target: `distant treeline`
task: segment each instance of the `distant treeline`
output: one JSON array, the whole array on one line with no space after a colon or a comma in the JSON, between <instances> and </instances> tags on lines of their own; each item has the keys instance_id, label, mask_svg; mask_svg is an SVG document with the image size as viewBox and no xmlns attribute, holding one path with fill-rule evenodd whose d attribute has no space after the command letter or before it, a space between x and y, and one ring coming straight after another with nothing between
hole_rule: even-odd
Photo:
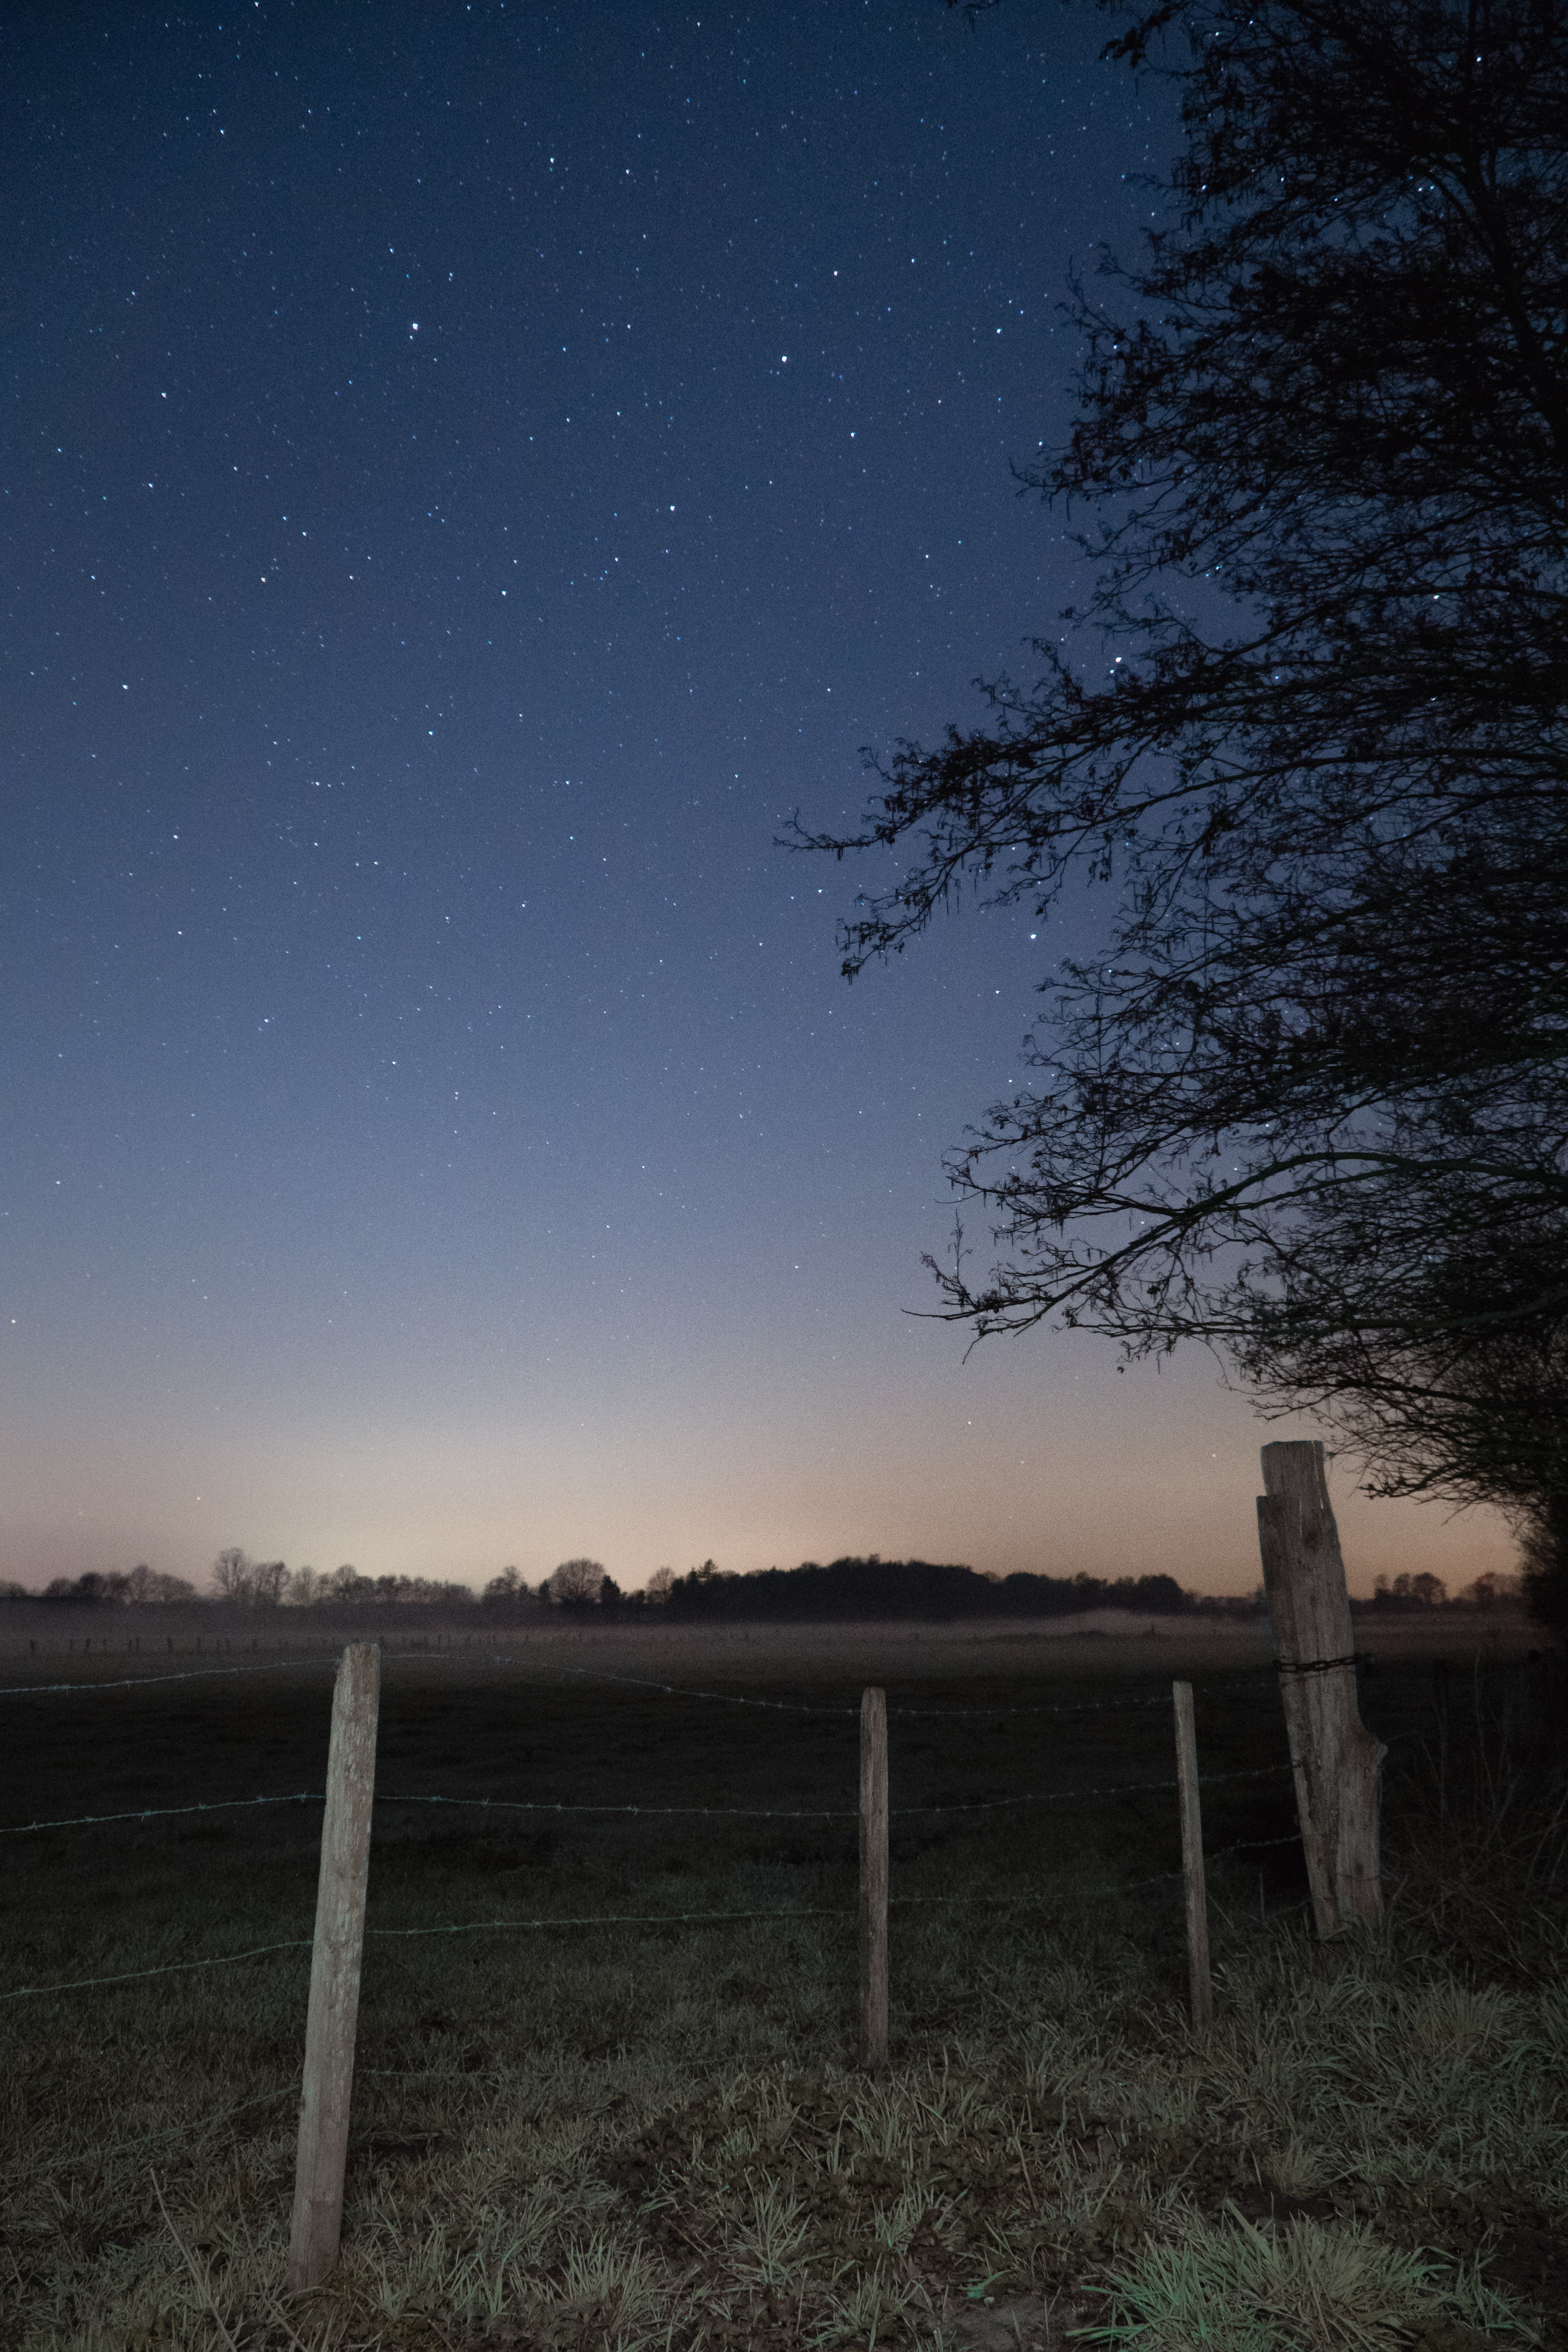
<instances>
[{"instance_id":1,"label":"distant treeline","mask_svg":"<svg viewBox=\"0 0 1568 2352\"><path fill-rule=\"evenodd\" d=\"M1521 1580L1518 1575L1493 1571L1479 1576L1451 1599L1443 1580L1431 1572L1402 1573L1390 1580L1385 1575L1377 1578L1372 1599L1351 1601L1355 1614L1417 1614L1436 1610L1472 1609L1485 1611L1518 1609L1524 1602Z\"/></svg>"},{"instance_id":2,"label":"distant treeline","mask_svg":"<svg viewBox=\"0 0 1568 2352\"><path fill-rule=\"evenodd\" d=\"M1169 1616L1227 1604L1200 1602L1167 1573L1107 1580L1080 1573L1068 1579L1020 1572L997 1580L963 1565L885 1560L874 1555L742 1573L721 1573L710 1563L671 1581L663 1606L670 1618L700 1622L829 1621L839 1619L895 1619L947 1622L954 1619L1054 1617L1108 1608Z\"/></svg>"},{"instance_id":3,"label":"distant treeline","mask_svg":"<svg viewBox=\"0 0 1568 2352\"><path fill-rule=\"evenodd\" d=\"M326 1575L306 1567L291 1572L281 1560L257 1561L232 1549L214 1563L214 1590L202 1594L190 1581L147 1568L55 1579L41 1594L0 1579L0 1599L82 1606L213 1605L348 1613L394 1609L440 1619L464 1614L510 1622L552 1615L633 1623L660 1619L693 1624L1056 1618L1108 1609L1150 1617L1246 1617L1259 1613L1263 1596L1209 1598L1185 1591L1169 1573L1106 1579L1082 1573L1062 1578L1021 1572L999 1579L962 1565L846 1555L829 1563L745 1572L721 1571L710 1559L681 1576L660 1569L646 1589L624 1592L598 1562L582 1557L563 1563L535 1588L510 1567L476 1592L467 1584L400 1575L363 1576L348 1564ZM1351 1603L1357 1615L1518 1606L1518 1580L1494 1574L1481 1576L1451 1601L1440 1578L1426 1573L1379 1580L1373 1599Z\"/></svg>"},{"instance_id":4,"label":"distant treeline","mask_svg":"<svg viewBox=\"0 0 1568 2352\"><path fill-rule=\"evenodd\" d=\"M401 1576L364 1577L347 1566L326 1576L306 1569L291 1573L281 1561L254 1561L237 1549L220 1555L214 1572L215 1591L201 1595L189 1581L146 1569L56 1579L40 1595L0 1580L0 1598L100 1607L225 1602L257 1609L411 1609L509 1618L555 1613L630 1622L658 1618L688 1623L1058 1617L1107 1607L1149 1615L1251 1612L1254 1601L1201 1600L1164 1573L1110 1580L1081 1574L1068 1578L1021 1573L999 1580L962 1565L848 1556L823 1564L739 1573L720 1570L710 1560L681 1576L661 1570L646 1591L623 1591L598 1563L584 1559L567 1562L533 1589L512 1569L491 1580L478 1596L468 1585Z\"/></svg>"}]
</instances>

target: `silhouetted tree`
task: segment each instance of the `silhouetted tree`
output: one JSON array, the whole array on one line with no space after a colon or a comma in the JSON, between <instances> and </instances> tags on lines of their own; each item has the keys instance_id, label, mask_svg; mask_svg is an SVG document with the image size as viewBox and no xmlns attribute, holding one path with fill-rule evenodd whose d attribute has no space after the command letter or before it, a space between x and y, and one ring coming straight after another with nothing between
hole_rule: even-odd
<instances>
[{"instance_id":1,"label":"silhouetted tree","mask_svg":"<svg viewBox=\"0 0 1568 2352\"><path fill-rule=\"evenodd\" d=\"M230 1601L246 1602L252 1599L252 1581L255 1565L242 1549L231 1546L219 1552L214 1562L212 1576L214 1584L220 1597Z\"/></svg>"},{"instance_id":2,"label":"silhouetted tree","mask_svg":"<svg viewBox=\"0 0 1568 2352\"><path fill-rule=\"evenodd\" d=\"M992 684L990 723L885 761L861 829L815 845L896 851L896 879L845 932L845 971L903 948L961 888L1045 916L1079 877L1110 886L1104 941L1047 984L1052 1019L1028 1046L1034 1087L994 1108L949 1172L993 1225L997 1261L976 1276L962 1243L937 1273L943 1315L994 1333L1059 1315L1146 1351L1194 1334L1223 1346L1279 1402L1295 1379L1278 1315L1300 1310L1296 1339L1348 1341L1337 1366L1300 1354L1301 1394L1365 1401L1386 1395L1404 1346L1457 1366L1468 1347L1566 1312L1568 946L1568 0L1161 0L1112 49L1146 72L1158 48L1180 93L1187 145L1170 184L1175 209L1136 269L1110 268L1103 300L1073 291L1086 352L1073 436L1026 478L1092 515L1080 541L1100 583L1040 656L1037 685ZM1409 1250L1425 1219L1453 1265L1490 1234L1534 1231L1552 1245L1513 1257L1507 1293L1458 1311ZM1375 1255L1376 1312L1358 1312L1357 1244L1373 1227L1396 1245ZM1384 1426L1390 1445L1416 1442L1420 1412ZM1302 1257L1338 1249L1321 1281Z\"/></svg>"},{"instance_id":3,"label":"silhouetted tree","mask_svg":"<svg viewBox=\"0 0 1568 2352\"><path fill-rule=\"evenodd\" d=\"M218 1553L213 1567L213 1582L222 1599L247 1605L276 1605L284 1598L289 1583L289 1572L284 1561L253 1561L242 1549L233 1546Z\"/></svg>"},{"instance_id":4,"label":"silhouetted tree","mask_svg":"<svg viewBox=\"0 0 1568 2352\"><path fill-rule=\"evenodd\" d=\"M559 1564L546 1582L545 1590L552 1601L564 1605L584 1605L598 1601L605 1579L605 1570L600 1563L585 1557L575 1557Z\"/></svg>"},{"instance_id":5,"label":"silhouetted tree","mask_svg":"<svg viewBox=\"0 0 1568 2352\"><path fill-rule=\"evenodd\" d=\"M289 1583L289 1572L282 1560L255 1563L252 1572L250 1598L256 1604L276 1606L285 1598Z\"/></svg>"},{"instance_id":6,"label":"silhouetted tree","mask_svg":"<svg viewBox=\"0 0 1568 2352\"><path fill-rule=\"evenodd\" d=\"M1377 1577L1374 1586L1373 1603L1378 1607L1404 1610L1416 1610L1444 1606L1447 1600L1447 1589L1442 1580L1430 1572L1406 1572L1396 1575L1392 1581L1385 1576Z\"/></svg>"},{"instance_id":7,"label":"silhouetted tree","mask_svg":"<svg viewBox=\"0 0 1568 2352\"><path fill-rule=\"evenodd\" d=\"M43 1599L79 1603L124 1603L128 1598L129 1577L121 1571L88 1571L72 1580L61 1577L52 1580L44 1589Z\"/></svg>"},{"instance_id":8,"label":"silhouetted tree","mask_svg":"<svg viewBox=\"0 0 1568 2352\"><path fill-rule=\"evenodd\" d=\"M133 1604L143 1604L194 1601L198 1597L194 1584L188 1580L153 1570L148 1563L140 1563L127 1574L125 1580L125 1598Z\"/></svg>"},{"instance_id":9,"label":"silhouetted tree","mask_svg":"<svg viewBox=\"0 0 1568 2352\"><path fill-rule=\"evenodd\" d=\"M1242 1371L1270 1409L1315 1409L1367 1465L1369 1490L1379 1495L1438 1494L1498 1506L1529 1542L1537 1591L1552 1526L1568 1522L1568 1243L1561 1218L1485 1214L1485 1192L1467 1171L1443 1181L1377 1185L1334 1213L1310 1213L1276 1245L1276 1286L1258 1297L1250 1325L1235 1349Z\"/></svg>"}]
</instances>

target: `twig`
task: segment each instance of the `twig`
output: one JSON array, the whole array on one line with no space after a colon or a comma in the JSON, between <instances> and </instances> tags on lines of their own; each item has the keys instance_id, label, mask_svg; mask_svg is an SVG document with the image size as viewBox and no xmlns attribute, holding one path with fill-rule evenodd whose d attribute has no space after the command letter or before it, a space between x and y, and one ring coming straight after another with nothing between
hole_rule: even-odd
<instances>
[{"instance_id":1,"label":"twig","mask_svg":"<svg viewBox=\"0 0 1568 2352\"><path fill-rule=\"evenodd\" d=\"M1033 2184L1024 2154L1021 2135L1016 2134L1015 2144L1019 2156L1021 2171L1029 2198L1037 2218L1044 2220L1045 2215Z\"/></svg>"},{"instance_id":2,"label":"twig","mask_svg":"<svg viewBox=\"0 0 1568 2352\"><path fill-rule=\"evenodd\" d=\"M164 2221L190 2271L229 2352L238 2351L217 2309L208 2277L181 2237L171 2218L154 2172L150 2169L149 2176Z\"/></svg>"},{"instance_id":3,"label":"twig","mask_svg":"<svg viewBox=\"0 0 1568 2352\"><path fill-rule=\"evenodd\" d=\"M711 2248L706 2246L689 2233L675 2218L672 2212L665 2209L663 2214L664 2221L705 2263L712 2263L719 2259Z\"/></svg>"},{"instance_id":4,"label":"twig","mask_svg":"<svg viewBox=\"0 0 1568 2352\"><path fill-rule=\"evenodd\" d=\"M272 2316L284 2330L297 2352L307 2352L307 2348L291 2326L277 2295L270 2294L267 2297Z\"/></svg>"}]
</instances>

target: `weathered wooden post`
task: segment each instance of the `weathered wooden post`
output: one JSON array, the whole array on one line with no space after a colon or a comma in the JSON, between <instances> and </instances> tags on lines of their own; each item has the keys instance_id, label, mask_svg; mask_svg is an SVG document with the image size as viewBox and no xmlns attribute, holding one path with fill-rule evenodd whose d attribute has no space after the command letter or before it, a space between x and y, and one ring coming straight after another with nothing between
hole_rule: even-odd
<instances>
[{"instance_id":1,"label":"weathered wooden post","mask_svg":"<svg viewBox=\"0 0 1568 2352\"><path fill-rule=\"evenodd\" d=\"M1173 1688L1189 1964L1190 2002L1193 2025L1202 2031L1213 2021L1213 1995L1192 1685L1177 1680Z\"/></svg>"},{"instance_id":2,"label":"weathered wooden post","mask_svg":"<svg viewBox=\"0 0 1568 2352\"><path fill-rule=\"evenodd\" d=\"M889 1958L888 1950L889 1822L885 1694L880 1688L868 1687L863 1694L861 1716L859 1855L860 2066L871 2071L885 2067L888 2058Z\"/></svg>"},{"instance_id":3,"label":"weathered wooden post","mask_svg":"<svg viewBox=\"0 0 1568 2352\"><path fill-rule=\"evenodd\" d=\"M378 1714L379 1644L361 1643L345 1647L335 1680L309 2002L295 2191L287 2283L291 2294L316 2287L336 2265L339 2253L363 1945Z\"/></svg>"},{"instance_id":4,"label":"weathered wooden post","mask_svg":"<svg viewBox=\"0 0 1568 2352\"><path fill-rule=\"evenodd\" d=\"M1257 1500L1263 1571L1277 1654L1301 1832L1317 1929L1321 1938L1335 1937L1353 1923L1376 1924L1382 1913L1378 1853L1380 1767L1385 1749L1361 1722L1357 1698L1353 1634L1340 1544L1327 1490L1321 1444L1291 1440L1261 1448L1265 1494Z\"/></svg>"}]
</instances>

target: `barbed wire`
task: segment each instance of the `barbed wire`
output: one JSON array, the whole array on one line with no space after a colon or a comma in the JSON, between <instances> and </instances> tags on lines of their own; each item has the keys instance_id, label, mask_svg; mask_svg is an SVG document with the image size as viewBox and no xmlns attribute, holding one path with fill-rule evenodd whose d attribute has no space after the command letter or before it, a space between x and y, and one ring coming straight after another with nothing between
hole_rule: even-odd
<instances>
[{"instance_id":1,"label":"barbed wire","mask_svg":"<svg viewBox=\"0 0 1568 2352\"><path fill-rule=\"evenodd\" d=\"M199 1679L231 1677L275 1672L296 1666L338 1664L342 1651L327 1654L296 1658L281 1657L252 1665L204 1668L168 1674L137 1675L96 1681L24 1685L0 1687L0 1696L27 1696L88 1692L98 1693Z\"/></svg>"},{"instance_id":2,"label":"barbed wire","mask_svg":"<svg viewBox=\"0 0 1568 2352\"><path fill-rule=\"evenodd\" d=\"M153 2131L106 2148L91 2146L90 2159L95 2168L104 2166L114 2158L156 2140L183 2136L193 2138L216 2130L237 2116L258 2107L272 2104L286 2096L298 2097L300 2085L299 2075L293 2080L221 2112L195 2120L156 2126ZM56 2153L55 2161L61 2166L82 2160Z\"/></svg>"},{"instance_id":3,"label":"barbed wire","mask_svg":"<svg viewBox=\"0 0 1568 2352\"><path fill-rule=\"evenodd\" d=\"M747 1695L722 1693L602 1670L559 1666L542 1657L531 1659L516 1650L385 1649L378 1642L383 1662L519 1667L531 1664L566 1678L595 1680L712 1703L776 1711L857 1717L861 1710L854 1705L772 1700ZM0 1686L0 1696L94 1695L205 1679L232 1678L306 1667L337 1667L348 1642L329 1652L296 1656L281 1655L246 1665L201 1667L155 1675ZM948 1708L892 1705L887 1710L889 1717L925 1720L1054 1717L1166 1707L1171 1703L1168 1693L1079 1702L1053 1701L1019 1706ZM1194 1685L1194 1690L1232 1692L1244 1687L1277 1687L1279 1673L1316 1670L1282 1668ZM1335 1665L1356 1662L1349 1659L1326 1662Z\"/></svg>"},{"instance_id":4,"label":"barbed wire","mask_svg":"<svg viewBox=\"0 0 1568 2352\"><path fill-rule=\"evenodd\" d=\"M183 1962L163 1964L149 1969L120 1972L111 1975L61 1981L53 1984L16 1988L0 1992L0 2001L145 1979L154 1977L233 1964L279 1951L313 1948L313 1937L279 1942L237 1952Z\"/></svg>"},{"instance_id":5,"label":"barbed wire","mask_svg":"<svg viewBox=\"0 0 1568 2352\"><path fill-rule=\"evenodd\" d=\"M859 1817L857 1807L803 1809L581 1803L568 1801L525 1801L375 1791L374 1803L534 1813L605 1815L626 1817L771 1820L854 1820ZM283 1804L325 1803L325 1791L304 1791L162 1807L139 1807L106 1814L55 1818L0 1826L0 1836L37 1833L73 1827L140 1822ZM1118 1783L1096 1788L1033 1792L995 1799L889 1808L889 1818L1071 1801L1131 1793L1171 1790L1179 1785L1173 1779L1142 1783ZM1293 1768L1284 1764L1229 1773L1199 1776L1201 1787L1246 1779L1282 1776Z\"/></svg>"},{"instance_id":6,"label":"barbed wire","mask_svg":"<svg viewBox=\"0 0 1568 2352\"><path fill-rule=\"evenodd\" d=\"M769 1710L859 1717L859 1706L765 1700L734 1694L721 1694L668 1684L648 1678L617 1675L603 1671L569 1667L555 1667L552 1670L569 1677L586 1678L657 1690L668 1695L687 1696L719 1703Z\"/></svg>"},{"instance_id":7,"label":"barbed wire","mask_svg":"<svg viewBox=\"0 0 1568 2352\"><path fill-rule=\"evenodd\" d=\"M1148 1696L1068 1704L1050 1703L1016 1706L944 1708L889 1705L887 1709L888 1716L928 1719L965 1719L976 1717L1052 1716L1083 1714L1171 1706L1169 1692Z\"/></svg>"},{"instance_id":8,"label":"barbed wire","mask_svg":"<svg viewBox=\"0 0 1568 2352\"><path fill-rule=\"evenodd\" d=\"M996 1716L1025 1716L1093 1713L1115 1709L1168 1707L1172 1703L1169 1690L1149 1696L1073 1703L1056 1703L1001 1707L937 1708L889 1706L887 1712L890 1716L949 1718ZM1270 1673L1239 1675L1226 1680L1194 1683L1194 1693L1220 1690L1226 1693L1248 1687L1276 1687L1276 1677Z\"/></svg>"},{"instance_id":9,"label":"barbed wire","mask_svg":"<svg viewBox=\"0 0 1568 2352\"><path fill-rule=\"evenodd\" d=\"M247 1675L310 1665L339 1665L344 1648L357 1644L347 1641L330 1652L280 1655L251 1664L195 1669L78 1682L34 1683L0 1687L0 1696L105 1692L199 1679ZM419 1661L478 1664L522 1663L522 1659L505 1653L484 1654L422 1649L393 1650L375 1643L384 1663Z\"/></svg>"},{"instance_id":10,"label":"barbed wire","mask_svg":"<svg viewBox=\"0 0 1568 2352\"><path fill-rule=\"evenodd\" d=\"M530 1812L615 1814L627 1816L694 1816L709 1818L844 1820L859 1819L859 1808L786 1809L581 1804L568 1801L500 1800L489 1798L458 1798L443 1795L406 1796L377 1793L375 1802L425 1804ZM889 1808L889 1818L918 1814L983 1810L1025 1804L1071 1801L1131 1792L1168 1791L1179 1786L1174 1778L1148 1782L1109 1784L1103 1787L1035 1792L988 1800ZM1286 1763L1222 1774L1200 1775L1200 1785L1214 1785L1237 1780L1286 1775L1292 1768Z\"/></svg>"},{"instance_id":11,"label":"barbed wire","mask_svg":"<svg viewBox=\"0 0 1568 2352\"><path fill-rule=\"evenodd\" d=\"M920 1814L991 1810L1033 1803L1076 1802L1089 1799L1153 1791L1171 1792L1181 1785L1174 1778L1147 1782L1110 1784L1101 1787L1027 1793L1019 1796L930 1806L909 1806L889 1808L889 1818ZM1211 1786L1237 1780L1282 1776L1291 1771L1289 1763L1226 1773L1199 1776L1199 1786Z\"/></svg>"},{"instance_id":12,"label":"barbed wire","mask_svg":"<svg viewBox=\"0 0 1568 2352\"><path fill-rule=\"evenodd\" d=\"M520 1633L518 1649L386 1648L377 1642L384 1662L506 1666L535 1665L544 1674L608 1682L716 1703L786 1712L851 1716L860 1711L852 1705L774 1700L668 1684L658 1679L557 1664L539 1651L529 1652L535 1636ZM336 1665L352 1635L331 1651L297 1656L283 1654L247 1665L201 1667L163 1674L0 1686L0 1696L93 1694L200 1679L271 1673L301 1666ZM952 1708L892 1706L887 1712L900 1717L933 1719L1070 1715L1160 1706L1170 1703L1163 1693L1149 1696L1076 1702L1043 1702L1022 1706ZM1240 1687L1277 1687L1280 1677L1379 1663L1376 1653L1360 1652L1300 1665L1279 1661L1265 1669L1194 1684L1194 1690L1232 1692ZM870 1630L889 1630L900 1621L877 1621Z\"/></svg>"},{"instance_id":13,"label":"barbed wire","mask_svg":"<svg viewBox=\"0 0 1568 2352\"><path fill-rule=\"evenodd\" d=\"M891 1705L886 1709L889 1717L960 1719L984 1717L1052 1716L1168 1706L1172 1704L1168 1691L1151 1696L1072 1703L1053 1702L1017 1706L942 1708ZM569 1676L613 1682L711 1702L772 1710L859 1717L858 1706L776 1701L733 1694L725 1694L591 1669L557 1667L552 1670ZM1259 1674L1194 1687L1229 1691L1250 1685L1274 1687L1273 1674ZM513 1663L503 1656L492 1662Z\"/></svg>"},{"instance_id":14,"label":"barbed wire","mask_svg":"<svg viewBox=\"0 0 1568 2352\"><path fill-rule=\"evenodd\" d=\"M815 1820L858 1818L858 1808L819 1809L757 1809L738 1807L613 1805L545 1801L513 1801L486 1798L460 1798L443 1795L409 1796L376 1793L375 1802L411 1805L423 1804L532 1812L761 1819Z\"/></svg>"},{"instance_id":15,"label":"barbed wire","mask_svg":"<svg viewBox=\"0 0 1568 2352\"><path fill-rule=\"evenodd\" d=\"M0 1836L28 1833L78 1826L92 1825L271 1805L326 1801L323 1790L202 1802L173 1807L145 1807L108 1814L61 1818L22 1824L0 1825Z\"/></svg>"},{"instance_id":16,"label":"barbed wire","mask_svg":"<svg viewBox=\"0 0 1568 2352\"><path fill-rule=\"evenodd\" d=\"M412 1927L365 1927L365 1938L407 1939L495 1931L510 1932L629 1925L661 1926L855 1916L858 1906L840 1906L626 1915L585 1915L479 1921ZM234 1953L104 1975L0 1991L0 2001L144 1980L156 1977L235 1964L279 1952L314 1948L311 1937L279 1941ZM1119 1895L1184 1879L1185 1870L1178 1869L1087 1887L1073 1882L1062 1892L1037 1896L1003 1895L992 1905L1007 1911L1053 1909L1090 1897ZM948 1896L889 1896L889 1908L973 1907L972 1893ZM1204 1857L1208 1865L1240 1851L1300 1843L1299 1832L1285 1837L1236 1842ZM1168 1790L1177 1785L1174 1781L1125 1786ZM1262 1777L1255 1772L1213 1776L1224 1780ZM379 2069L368 2072L392 2074L407 2070Z\"/></svg>"},{"instance_id":17,"label":"barbed wire","mask_svg":"<svg viewBox=\"0 0 1568 2352\"><path fill-rule=\"evenodd\" d=\"M831 1908L638 1915L609 1915L463 1923L430 1927L401 1928L366 1927L365 1936L395 1938L479 1932L488 1928L549 1928L633 1924L668 1925L743 1919L856 1916L854 1906ZM11 1989L0 1993L1 2001L139 1981L156 1977L235 1964L278 1952L313 1948L314 1937L280 1941L232 1953L100 1976Z\"/></svg>"},{"instance_id":18,"label":"barbed wire","mask_svg":"<svg viewBox=\"0 0 1568 2352\"><path fill-rule=\"evenodd\" d=\"M856 1906L787 1909L671 1913L650 1915L595 1915L509 1920L490 1920L423 1927L366 1928L366 1937L405 1938L500 1930L532 1929L622 1925L679 1925L736 1920L855 1916Z\"/></svg>"}]
</instances>

